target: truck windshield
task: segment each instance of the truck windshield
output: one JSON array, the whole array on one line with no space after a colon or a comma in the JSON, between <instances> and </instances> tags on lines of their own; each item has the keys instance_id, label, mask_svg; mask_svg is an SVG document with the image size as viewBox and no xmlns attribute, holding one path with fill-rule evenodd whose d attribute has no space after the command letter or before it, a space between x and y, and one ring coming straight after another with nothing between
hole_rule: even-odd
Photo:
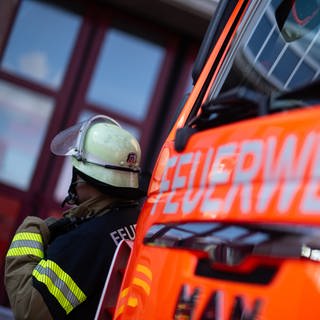
<instances>
[{"instance_id":1,"label":"truck windshield","mask_svg":"<svg viewBox=\"0 0 320 320\"><path fill-rule=\"evenodd\" d=\"M210 97L211 99L222 93L238 86L245 87L266 94L285 92L305 85L319 79L320 67L320 0L270 0L268 1L252 1L250 6L234 39L221 71L211 90Z\"/></svg>"}]
</instances>

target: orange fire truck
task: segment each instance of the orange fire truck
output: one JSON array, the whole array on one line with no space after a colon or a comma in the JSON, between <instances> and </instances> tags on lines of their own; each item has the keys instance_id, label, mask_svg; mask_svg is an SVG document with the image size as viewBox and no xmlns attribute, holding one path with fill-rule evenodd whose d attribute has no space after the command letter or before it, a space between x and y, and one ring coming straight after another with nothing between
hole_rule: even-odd
<instances>
[{"instance_id":1,"label":"orange fire truck","mask_svg":"<svg viewBox=\"0 0 320 320\"><path fill-rule=\"evenodd\" d=\"M319 319L320 311L320 41L320 0L221 0L206 34L193 69L194 86L159 154L149 186L148 195L138 222L134 244L122 243L110 274L96 319L164 320L169 319L309 319Z\"/></svg>"}]
</instances>

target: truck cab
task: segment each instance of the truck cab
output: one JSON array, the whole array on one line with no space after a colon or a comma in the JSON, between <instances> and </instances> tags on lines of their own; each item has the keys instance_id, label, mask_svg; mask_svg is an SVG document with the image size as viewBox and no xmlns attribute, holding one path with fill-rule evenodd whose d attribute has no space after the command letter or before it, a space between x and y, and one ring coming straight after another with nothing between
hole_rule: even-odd
<instances>
[{"instance_id":1,"label":"truck cab","mask_svg":"<svg viewBox=\"0 0 320 320\"><path fill-rule=\"evenodd\" d=\"M194 85L159 154L151 179L147 196L136 228L136 238L128 261L112 319L219 319L318 319L320 312L320 83L320 0L304 0L221 0L203 41L193 71Z\"/></svg>"}]
</instances>

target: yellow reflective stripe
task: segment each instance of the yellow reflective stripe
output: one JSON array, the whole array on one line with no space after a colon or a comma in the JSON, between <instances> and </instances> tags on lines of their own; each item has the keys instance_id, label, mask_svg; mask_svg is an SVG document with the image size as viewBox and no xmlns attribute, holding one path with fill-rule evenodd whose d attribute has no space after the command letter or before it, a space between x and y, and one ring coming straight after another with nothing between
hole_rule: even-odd
<instances>
[{"instance_id":1,"label":"yellow reflective stripe","mask_svg":"<svg viewBox=\"0 0 320 320\"><path fill-rule=\"evenodd\" d=\"M66 312L67 314L71 312L75 307L81 303L86 300L86 296L69 275L65 272L54 262L50 260L41 260L37 267L33 270L33 276L40 282L44 283L48 289L50 293L54 296Z\"/></svg>"},{"instance_id":2,"label":"yellow reflective stripe","mask_svg":"<svg viewBox=\"0 0 320 320\"><path fill-rule=\"evenodd\" d=\"M31 240L40 242L42 245L42 238L40 234L38 233L24 232L20 232L15 235L12 241L12 242L18 240Z\"/></svg>"},{"instance_id":3,"label":"yellow reflective stripe","mask_svg":"<svg viewBox=\"0 0 320 320\"><path fill-rule=\"evenodd\" d=\"M44 254L42 250L36 248L26 247L21 247L17 248L13 248L9 249L7 253L7 257L14 256L33 255L38 257L42 259L44 256Z\"/></svg>"},{"instance_id":4,"label":"yellow reflective stripe","mask_svg":"<svg viewBox=\"0 0 320 320\"><path fill-rule=\"evenodd\" d=\"M129 297L128 302L128 306L132 307L136 307L138 304L138 299L134 297Z\"/></svg>"},{"instance_id":5,"label":"yellow reflective stripe","mask_svg":"<svg viewBox=\"0 0 320 320\"><path fill-rule=\"evenodd\" d=\"M147 267L143 265L139 264L137 266L137 271L142 273L147 276L151 281L152 279L152 274L151 270Z\"/></svg>"},{"instance_id":6,"label":"yellow reflective stripe","mask_svg":"<svg viewBox=\"0 0 320 320\"><path fill-rule=\"evenodd\" d=\"M150 293L150 286L143 280L136 277L133 280L133 284L134 284L142 288L146 293L148 296Z\"/></svg>"},{"instance_id":7,"label":"yellow reflective stripe","mask_svg":"<svg viewBox=\"0 0 320 320\"><path fill-rule=\"evenodd\" d=\"M42 259L44 257L43 248L43 244L41 235L39 233L29 232L20 232L15 235L13 239L10 247L7 253L7 257L14 256L33 255L38 257Z\"/></svg>"},{"instance_id":8,"label":"yellow reflective stripe","mask_svg":"<svg viewBox=\"0 0 320 320\"><path fill-rule=\"evenodd\" d=\"M115 320L122 312L123 314L124 309L124 305L125 304L121 305L117 308L115 316ZM126 288L121 291L119 299L121 299L125 297L128 293L129 292L129 288L128 287Z\"/></svg>"},{"instance_id":9,"label":"yellow reflective stripe","mask_svg":"<svg viewBox=\"0 0 320 320\"><path fill-rule=\"evenodd\" d=\"M121 305L118 309L117 307L116 316L115 314L115 319L119 317L118 316L122 314L124 311L124 309L125 305Z\"/></svg>"},{"instance_id":10,"label":"yellow reflective stripe","mask_svg":"<svg viewBox=\"0 0 320 320\"><path fill-rule=\"evenodd\" d=\"M66 283L70 290L76 297L80 302L81 302L85 301L86 297L86 296L73 280L69 275L60 268L57 264L50 260L47 260L47 267L54 271L63 282ZM40 263L40 265L42 261L45 261L43 259Z\"/></svg>"},{"instance_id":11,"label":"yellow reflective stripe","mask_svg":"<svg viewBox=\"0 0 320 320\"><path fill-rule=\"evenodd\" d=\"M128 294L129 288L125 288L125 290L124 288L120 294L120 298L122 298L126 296Z\"/></svg>"},{"instance_id":12,"label":"yellow reflective stripe","mask_svg":"<svg viewBox=\"0 0 320 320\"><path fill-rule=\"evenodd\" d=\"M47 287L49 291L57 300L66 312L67 314L71 312L73 308L72 304L65 298L63 294L54 284L50 277L44 274L40 274L36 269L34 269L32 275L40 282L44 283Z\"/></svg>"}]
</instances>

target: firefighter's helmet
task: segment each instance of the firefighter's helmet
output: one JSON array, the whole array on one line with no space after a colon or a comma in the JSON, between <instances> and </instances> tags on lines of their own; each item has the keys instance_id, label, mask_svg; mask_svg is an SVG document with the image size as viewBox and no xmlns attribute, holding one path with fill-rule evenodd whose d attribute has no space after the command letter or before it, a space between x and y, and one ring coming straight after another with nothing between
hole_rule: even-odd
<instances>
[{"instance_id":1,"label":"firefighter's helmet","mask_svg":"<svg viewBox=\"0 0 320 320\"><path fill-rule=\"evenodd\" d=\"M141 151L139 144L135 137L130 133L124 129L114 120L106 116L99 115L93 117L86 121L78 124L59 133L51 142L51 150L55 155L71 156L73 167L87 176L110 187L135 189L139 187L139 179Z\"/></svg>"}]
</instances>

